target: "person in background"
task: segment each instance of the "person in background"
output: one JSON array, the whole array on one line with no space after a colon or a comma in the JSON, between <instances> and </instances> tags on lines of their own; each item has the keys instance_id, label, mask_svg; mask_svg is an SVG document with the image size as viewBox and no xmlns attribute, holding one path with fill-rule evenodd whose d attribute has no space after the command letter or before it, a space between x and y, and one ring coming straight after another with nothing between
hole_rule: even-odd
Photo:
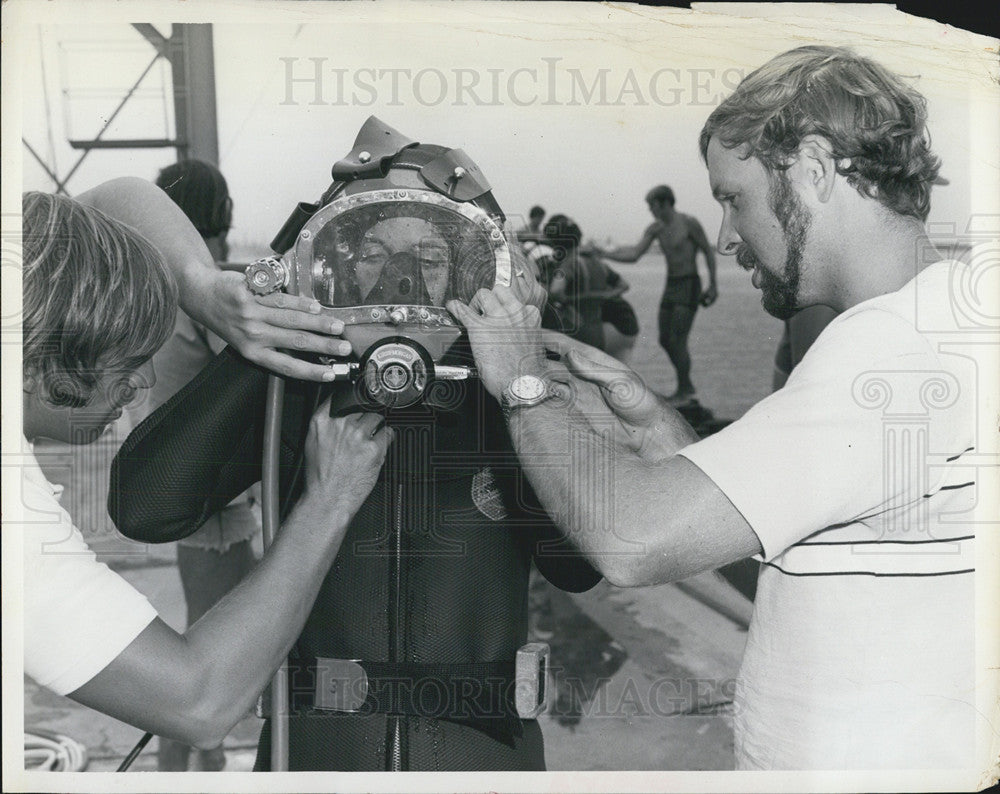
<instances>
[{"instance_id":1,"label":"person in background","mask_svg":"<svg viewBox=\"0 0 1000 794\"><path fill-rule=\"evenodd\" d=\"M595 253L617 262L634 263L649 250L654 240L658 242L666 260L667 279L658 314L659 340L677 373L677 390L668 398L673 405L682 405L695 399L696 391L690 376L691 362L688 341L698 307L712 305L718 297L715 254L698 219L675 210L675 194L669 186L661 185L650 190L646 197L647 205L655 220L647 228L637 244L608 251L595 245L590 247ZM709 278L708 287L703 291L696 261L699 250L704 256Z\"/></svg>"},{"instance_id":2,"label":"person in background","mask_svg":"<svg viewBox=\"0 0 1000 794\"><path fill-rule=\"evenodd\" d=\"M242 494L212 517L194 534L177 542L177 563L187 609L187 627L192 626L254 567L255 561L252 542L260 527L251 490ZM229 257L227 236L232 224L233 205L225 178L217 168L201 160L187 159L168 166L159 173L156 183L181 209L201 236L216 262L226 262ZM183 310L178 310L172 335L151 359L157 378L145 399L129 408L133 427L183 387L227 345L225 341L199 323L194 322ZM158 770L163 771L187 771L191 749L189 745L160 736L158 751ZM222 745L215 748L197 751L193 769L203 771L219 771L225 766L225 754Z\"/></svg>"},{"instance_id":3,"label":"person in background","mask_svg":"<svg viewBox=\"0 0 1000 794\"><path fill-rule=\"evenodd\" d=\"M606 352L627 363L634 347L640 330L637 316L633 307L623 295L630 289L630 284L615 270L602 263L606 272L606 282L609 292L601 307L601 315L604 325Z\"/></svg>"},{"instance_id":4,"label":"person in background","mask_svg":"<svg viewBox=\"0 0 1000 794\"><path fill-rule=\"evenodd\" d=\"M603 307L607 298L621 294L609 286L610 271L597 256L581 248L583 234L577 223L567 215L557 214L550 217L544 228L544 244L550 253L538 262L543 282L548 292L548 303L552 319L546 326L565 333L571 337L603 350L607 347L604 326Z\"/></svg>"},{"instance_id":5,"label":"person in background","mask_svg":"<svg viewBox=\"0 0 1000 794\"><path fill-rule=\"evenodd\" d=\"M541 242L544 237L543 223L546 213L545 209L539 205L534 205L529 212L529 220L528 224L515 232L516 239L521 243L523 252L528 253Z\"/></svg>"},{"instance_id":6,"label":"person in background","mask_svg":"<svg viewBox=\"0 0 1000 794\"><path fill-rule=\"evenodd\" d=\"M577 223L565 214L552 215L544 228L545 237L528 256L536 261L549 295L545 326L565 333L622 359L631 350L639 330L638 321L633 308L622 296L629 288L629 283L590 249L581 245L583 235Z\"/></svg>"}]
</instances>

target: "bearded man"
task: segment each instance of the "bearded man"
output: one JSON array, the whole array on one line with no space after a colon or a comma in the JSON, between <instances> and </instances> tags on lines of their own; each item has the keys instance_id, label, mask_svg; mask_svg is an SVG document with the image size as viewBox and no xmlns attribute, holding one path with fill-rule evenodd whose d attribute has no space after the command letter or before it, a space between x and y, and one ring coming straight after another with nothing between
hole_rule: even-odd
<instances>
[{"instance_id":1,"label":"bearded man","mask_svg":"<svg viewBox=\"0 0 1000 794\"><path fill-rule=\"evenodd\" d=\"M710 116L699 138L713 193L724 209L717 247L751 272L765 309L779 319L802 307L825 304L840 313L823 331L783 387L719 433L700 441L681 416L631 372L594 349L540 332L536 313L503 288L480 292L468 305L448 304L469 332L482 381L490 393L535 393L539 397L510 405L506 417L523 466L546 509L576 519L568 534L612 584L650 585L683 578L757 554L763 562L734 709L737 767L747 769L951 768L969 766L974 742L974 508L977 499L976 470L968 458L978 446L976 400L991 399L978 381L976 356L996 349L985 344L954 347L961 339L954 285L968 282L970 266L936 255L923 229L940 163L930 149L924 98L885 67L841 47L807 46L779 55L751 74ZM602 490L587 486L586 472L602 471L610 481ZM545 345L564 351L564 366L547 359Z\"/></svg>"}]
</instances>

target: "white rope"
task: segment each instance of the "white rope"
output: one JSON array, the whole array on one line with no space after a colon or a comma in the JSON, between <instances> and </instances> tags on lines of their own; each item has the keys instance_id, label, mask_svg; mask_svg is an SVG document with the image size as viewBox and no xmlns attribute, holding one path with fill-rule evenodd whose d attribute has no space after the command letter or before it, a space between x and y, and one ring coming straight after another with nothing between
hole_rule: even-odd
<instances>
[{"instance_id":1,"label":"white rope","mask_svg":"<svg viewBox=\"0 0 1000 794\"><path fill-rule=\"evenodd\" d=\"M29 770L42 771L83 771L89 762L86 748L75 740L66 736L46 731L25 732L24 748L25 768Z\"/></svg>"}]
</instances>

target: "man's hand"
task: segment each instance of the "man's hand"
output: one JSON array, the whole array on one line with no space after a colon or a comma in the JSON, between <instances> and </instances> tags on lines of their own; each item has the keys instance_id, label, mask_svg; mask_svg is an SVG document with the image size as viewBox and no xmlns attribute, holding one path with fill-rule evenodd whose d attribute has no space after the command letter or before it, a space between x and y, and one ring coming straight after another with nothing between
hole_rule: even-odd
<instances>
[{"instance_id":1,"label":"man's hand","mask_svg":"<svg viewBox=\"0 0 1000 794\"><path fill-rule=\"evenodd\" d=\"M178 283L180 305L195 321L212 330L246 358L281 375L307 380L332 380L333 374L329 367L303 361L284 351L305 352L327 355L347 355L350 351L349 343L336 337L342 330L342 323L323 317L317 301L278 293L257 299L247 290L243 275L218 269L204 241L184 213L163 190L147 181L130 176L107 181L79 195L78 201L101 211L139 231L159 250Z\"/></svg>"},{"instance_id":2,"label":"man's hand","mask_svg":"<svg viewBox=\"0 0 1000 794\"><path fill-rule=\"evenodd\" d=\"M652 462L659 461L671 456L679 449L698 440L698 436L677 412L667 404L665 399L648 388L639 375L615 359L599 350L555 333L545 333L546 346L561 353L568 369L579 381L574 384L575 405L586 417L600 416L602 406L596 405L593 394L587 387L596 386L604 403L604 415L609 410L618 421L622 432L615 437L643 459Z\"/></svg>"},{"instance_id":3,"label":"man's hand","mask_svg":"<svg viewBox=\"0 0 1000 794\"><path fill-rule=\"evenodd\" d=\"M284 376L313 381L333 380L333 373L329 367L297 358L286 351L342 356L351 353L350 343L337 337L343 330L343 322L321 315L319 302L314 299L277 292L266 296L254 296L247 288L242 274L205 268L189 271L188 279L181 281L181 305L190 316L210 329L228 342L247 359Z\"/></svg>"},{"instance_id":4,"label":"man's hand","mask_svg":"<svg viewBox=\"0 0 1000 794\"><path fill-rule=\"evenodd\" d=\"M449 301L447 307L467 329L480 377L484 386L491 395L498 399L504 388L516 377L523 374L533 374L543 378L548 369L540 334L541 317L538 308L532 305L526 306L520 302L510 288L498 286L491 290L480 289L468 305L456 300Z\"/></svg>"},{"instance_id":5,"label":"man's hand","mask_svg":"<svg viewBox=\"0 0 1000 794\"><path fill-rule=\"evenodd\" d=\"M700 300L700 304L704 307L710 306L718 299L718 292L717 285L713 282L703 291Z\"/></svg>"},{"instance_id":6,"label":"man's hand","mask_svg":"<svg viewBox=\"0 0 1000 794\"><path fill-rule=\"evenodd\" d=\"M329 416L329 399L312 416L305 446L305 490L301 503L313 506L327 514L341 513L344 527L369 495L377 479L393 434L381 415L372 413L354 414L336 418Z\"/></svg>"}]
</instances>

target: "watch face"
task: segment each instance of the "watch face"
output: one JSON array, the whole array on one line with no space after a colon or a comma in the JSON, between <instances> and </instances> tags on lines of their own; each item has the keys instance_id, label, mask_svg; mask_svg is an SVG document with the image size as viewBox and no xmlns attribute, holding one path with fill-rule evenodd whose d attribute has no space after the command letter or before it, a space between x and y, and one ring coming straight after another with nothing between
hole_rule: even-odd
<instances>
[{"instance_id":1,"label":"watch face","mask_svg":"<svg viewBox=\"0 0 1000 794\"><path fill-rule=\"evenodd\" d=\"M518 399L527 401L536 400L545 394L545 385L542 380L534 376L520 376L511 383L510 390L513 395Z\"/></svg>"}]
</instances>

